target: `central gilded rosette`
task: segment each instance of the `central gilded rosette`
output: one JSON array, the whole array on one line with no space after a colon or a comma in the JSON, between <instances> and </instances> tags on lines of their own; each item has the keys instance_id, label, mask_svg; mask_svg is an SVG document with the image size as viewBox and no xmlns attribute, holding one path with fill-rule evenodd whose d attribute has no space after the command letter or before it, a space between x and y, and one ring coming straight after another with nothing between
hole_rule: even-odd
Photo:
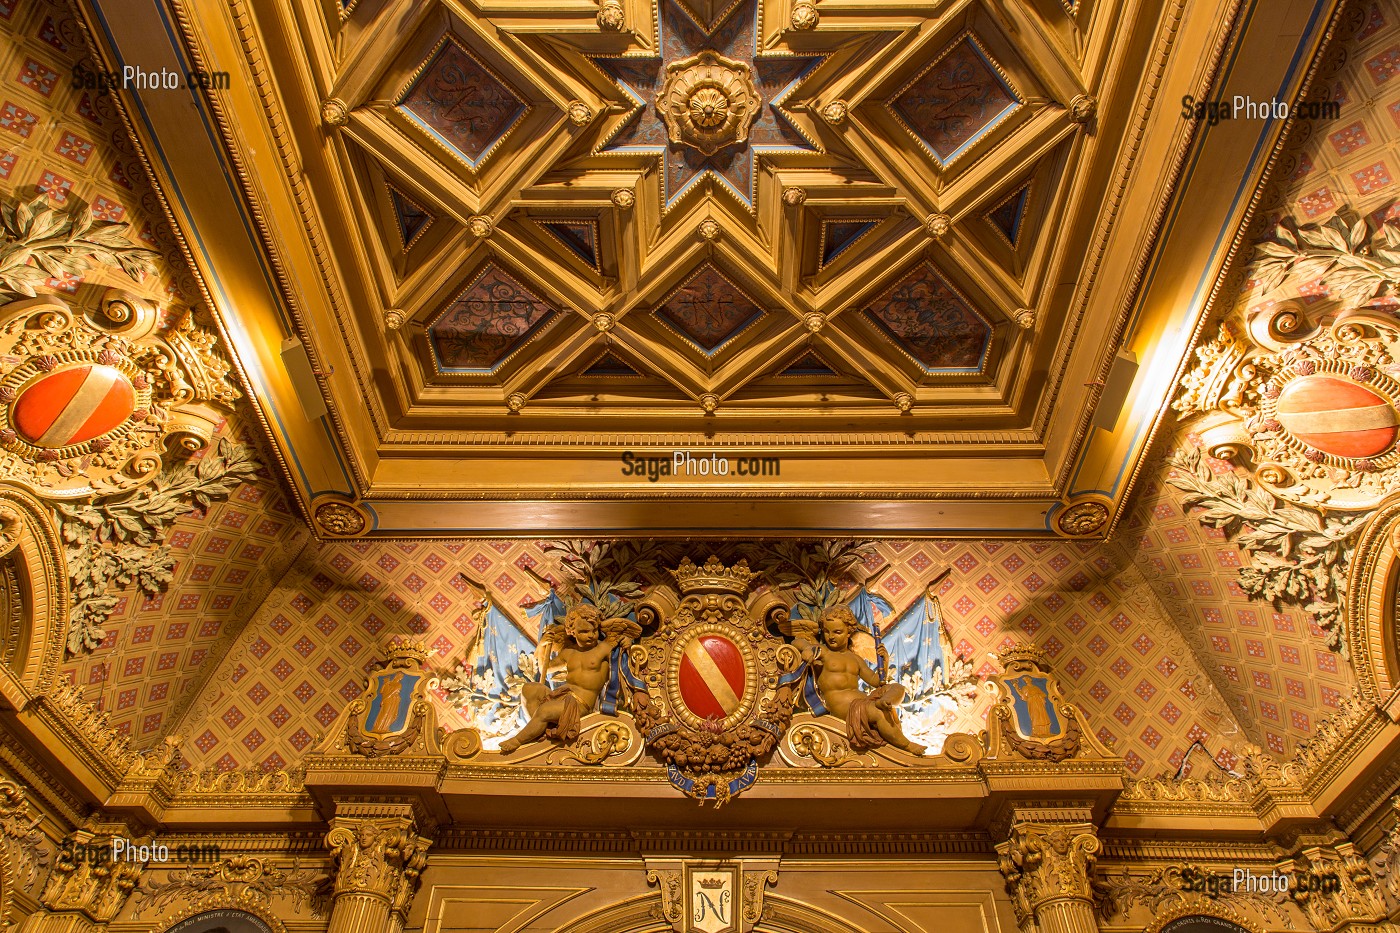
<instances>
[{"instance_id":1,"label":"central gilded rosette","mask_svg":"<svg viewBox=\"0 0 1400 933\"><path fill-rule=\"evenodd\" d=\"M726 146L746 143L750 129L758 117L762 98L756 88L749 65L706 50L694 56L669 64L656 106L667 128L670 143L690 146L708 157Z\"/></svg>"}]
</instances>

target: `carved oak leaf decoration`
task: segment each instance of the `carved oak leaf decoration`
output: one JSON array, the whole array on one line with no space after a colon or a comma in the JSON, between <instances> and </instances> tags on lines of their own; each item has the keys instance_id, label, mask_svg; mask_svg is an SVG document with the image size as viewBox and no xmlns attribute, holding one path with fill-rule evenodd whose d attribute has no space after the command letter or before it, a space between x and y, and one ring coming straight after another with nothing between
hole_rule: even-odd
<instances>
[{"instance_id":1,"label":"carved oak leaf decoration","mask_svg":"<svg viewBox=\"0 0 1400 933\"><path fill-rule=\"evenodd\" d=\"M1267 293L1290 281L1306 282L1320 279L1324 282L1330 295L1348 307L1363 307L1379 299L1395 295L1400 286L1400 227L1389 221L1374 228L1363 218L1350 223L1339 215L1322 224L1296 225L1291 219L1281 222L1275 230L1274 239L1258 245L1254 272Z\"/></svg>"}]
</instances>

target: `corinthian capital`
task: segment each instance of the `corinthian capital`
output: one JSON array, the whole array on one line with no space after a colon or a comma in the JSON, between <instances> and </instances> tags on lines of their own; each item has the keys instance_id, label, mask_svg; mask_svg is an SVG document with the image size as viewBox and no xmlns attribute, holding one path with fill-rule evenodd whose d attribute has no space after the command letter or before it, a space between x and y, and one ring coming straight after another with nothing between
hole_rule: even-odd
<instances>
[{"instance_id":1,"label":"corinthian capital","mask_svg":"<svg viewBox=\"0 0 1400 933\"><path fill-rule=\"evenodd\" d=\"M1328 931L1350 928L1351 924L1372 924L1385 920L1388 913L1382 886L1365 859L1350 841L1336 840L1331 843L1305 845L1287 868L1289 897L1304 911L1315 930Z\"/></svg>"},{"instance_id":2,"label":"corinthian capital","mask_svg":"<svg viewBox=\"0 0 1400 933\"><path fill-rule=\"evenodd\" d=\"M335 896L351 894L366 896L387 902L391 911L405 917L417 888L419 877L427 862L427 853L431 840L417 833L416 821L409 806L366 805L362 807L339 808L326 837L326 844L335 862Z\"/></svg>"},{"instance_id":3,"label":"corinthian capital","mask_svg":"<svg viewBox=\"0 0 1400 933\"><path fill-rule=\"evenodd\" d=\"M997 846L999 865L1022 927L1047 903L1066 900L1089 902L1092 898L1090 881L1094 864L1101 846L1092 823L1045 824L1041 823L1017 823L1010 827L1008 838Z\"/></svg>"}]
</instances>

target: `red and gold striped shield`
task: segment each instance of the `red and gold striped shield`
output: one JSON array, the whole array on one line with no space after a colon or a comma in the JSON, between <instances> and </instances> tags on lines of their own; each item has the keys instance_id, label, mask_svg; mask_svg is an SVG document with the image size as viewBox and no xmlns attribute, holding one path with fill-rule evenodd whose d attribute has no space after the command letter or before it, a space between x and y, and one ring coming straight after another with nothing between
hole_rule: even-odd
<instances>
[{"instance_id":1,"label":"red and gold striped shield","mask_svg":"<svg viewBox=\"0 0 1400 933\"><path fill-rule=\"evenodd\" d=\"M1281 390L1276 405L1277 420L1289 432L1303 442L1324 453L1343 458L1370 458L1383 454L1394 445L1400 420L1392 404L1369 388L1346 379L1317 373L1292 380Z\"/></svg>"},{"instance_id":2,"label":"red and gold striped shield","mask_svg":"<svg viewBox=\"0 0 1400 933\"><path fill-rule=\"evenodd\" d=\"M692 714L702 720L723 720L739 708L746 690L748 673L740 649L728 638L720 634L706 633L691 639L684 647L678 673L678 686L681 699Z\"/></svg>"},{"instance_id":3,"label":"red and gold striped shield","mask_svg":"<svg viewBox=\"0 0 1400 933\"><path fill-rule=\"evenodd\" d=\"M92 440L115 429L131 416L135 405L135 392L132 384L123 373L109 365L90 364L52 372L33 382L19 393L12 410L13 424L18 433L38 447L60 448Z\"/></svg>"}]
</instances>

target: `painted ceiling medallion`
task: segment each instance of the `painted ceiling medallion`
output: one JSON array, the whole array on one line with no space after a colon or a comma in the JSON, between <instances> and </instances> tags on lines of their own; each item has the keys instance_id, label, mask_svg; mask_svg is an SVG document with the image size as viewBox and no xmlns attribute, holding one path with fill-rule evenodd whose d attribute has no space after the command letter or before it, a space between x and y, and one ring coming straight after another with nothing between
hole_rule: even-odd
<instances>
[{"instance_id":1,"label":"painted ceiling medallion","mask_svg":"<svg viewBox=\"0 0 1400 933\"><path fill-rule=\"evenodd\" d=\"M1367 387L1337 376L1318 374L1295 379L1283 387L1276 402L1276 417L1282 428L1313 448L1336 457L1352 459L1378 457L1393 447L1400 431L1400 419L1391 403Z\"/></svg>"},{"instance_id":2,"label":"painted ceiling medallion","mask_svg":"<svg viewBox=\"0 0 1400 933\"><path fill-rule=\"evenodd\" d=\"M53 371L32 382L19 392L12 411L13 425L24 439L40 448L57 449L87 442L113 431L131 417L135 407L135 390L130 380L119 370L107 365L91 364Z\"/></svg>"},{"instance_id":3,"label":"painted ceiling medallion","mask_svg":"<svg viewBox=\"0 0 1400 933\"><path fill-rule=\"evenodd\" d=\"M668 65L658 104L671 143L689 146L710 157L726 146L747 143L750 128L758 117L762 98L755 87L751 66L707 50L695 56Z\"/></svg>"}]
</instances>

